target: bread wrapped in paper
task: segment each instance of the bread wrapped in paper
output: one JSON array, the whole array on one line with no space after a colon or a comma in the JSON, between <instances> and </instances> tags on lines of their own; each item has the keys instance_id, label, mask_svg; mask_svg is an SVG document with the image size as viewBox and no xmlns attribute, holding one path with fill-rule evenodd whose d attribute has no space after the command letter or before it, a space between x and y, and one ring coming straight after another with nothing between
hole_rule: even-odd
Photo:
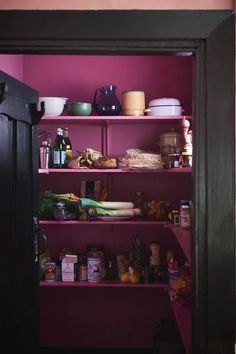
<instances>
[{"instance_id":1,"label":"bread wrapped in paper","mask_svg":"<svg viewBox=\"0 0 236 354\"><path fill-rule=\"evenodd\" d=\"M139 168L156 169L163 168L163 163L161 154L159 154L151 152L147 152L142 150L136 149L127 149L125 154L118 159L118 167L123 168Z\"/></svg>"}]
</instances>

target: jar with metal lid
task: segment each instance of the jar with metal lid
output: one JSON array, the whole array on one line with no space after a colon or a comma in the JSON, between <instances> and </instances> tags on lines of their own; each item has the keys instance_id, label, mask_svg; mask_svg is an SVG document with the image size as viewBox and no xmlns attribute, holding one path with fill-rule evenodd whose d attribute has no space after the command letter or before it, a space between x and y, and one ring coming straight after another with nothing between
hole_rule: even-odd
<instances>
[{"instance_id":1,"label":"jar with metal lid","mask_svg":"<svg viewBox=\"0 0 236 354\"><path fill-rule=\"evenodd\" d=\"M181 200L180 209L180 226L183 228L190 228L191 226L191 204L189 200Z\"/></svg>"},{"instance_id":2,"label":"jar with metal lid","mask_svg":"<svg viewBox=\"0 0 236 354\"><path fill-rule=\"evenodd\" d=\"M157 144L158 145L160 146L160 152L163 154L175 153L177 148L178 150L181 148L181 144L182 138L180 133L175 131L174 129L170 129L170 131L165 132L159 135L159 138Z\"/></svg>"},{"instance_id":3,"label":"jar with metal lid","mask_svg":"<svg viewBox=\"0 0 236 354\"><path fill-rule=\"evenodd\" d=\"M88 245L87 248L87 257L99 257L101 258L102 268L102 278L105 278L106 276L105 258L104 251L104 246L102 245Z\"/></svg>"}]
</instances>

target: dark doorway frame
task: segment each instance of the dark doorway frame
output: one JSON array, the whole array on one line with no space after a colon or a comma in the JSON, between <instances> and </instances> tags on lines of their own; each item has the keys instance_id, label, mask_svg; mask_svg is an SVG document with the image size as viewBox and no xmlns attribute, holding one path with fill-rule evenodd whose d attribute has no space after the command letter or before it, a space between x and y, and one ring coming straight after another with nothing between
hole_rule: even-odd
<instances>
[{"instance_id":1,"label":"dark doorway frame","mask_svg":"<svg viewBox=\"0 0 236 354\"><path fill-rule=\"evenodd\" d=\"M194 161L194 231L193 254L194 301L193 314L193 354L230 354L234 352L235 314L235 233L234 228L235 210L234 185L235 181L234 168L234 80L234 14L230 11L141 11L0 11L0 53L41 54L150 54L174 53L184 51L192 51L196 56L194 111L195 120L194 135L195 152Z\"/></svg>"}]
</instances>

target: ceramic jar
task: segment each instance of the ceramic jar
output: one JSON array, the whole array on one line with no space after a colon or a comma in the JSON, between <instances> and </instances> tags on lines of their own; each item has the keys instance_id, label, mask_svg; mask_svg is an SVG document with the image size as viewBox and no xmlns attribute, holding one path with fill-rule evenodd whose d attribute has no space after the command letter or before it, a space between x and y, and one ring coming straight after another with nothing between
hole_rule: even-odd
<instances>
[{"instance_id":1,"label":"ceramic jar","mask_svg":"<svg viewBox=\"0 0 236 354\"><path fill-rule=\"evenodd\" d=\"M122 110L123 114L127 116L142 116L144 115L145 103L145 95L144 91L140 90L130 90L128 91L123 91L121 96L121 100Z\"/></svg>"}]
</instances>

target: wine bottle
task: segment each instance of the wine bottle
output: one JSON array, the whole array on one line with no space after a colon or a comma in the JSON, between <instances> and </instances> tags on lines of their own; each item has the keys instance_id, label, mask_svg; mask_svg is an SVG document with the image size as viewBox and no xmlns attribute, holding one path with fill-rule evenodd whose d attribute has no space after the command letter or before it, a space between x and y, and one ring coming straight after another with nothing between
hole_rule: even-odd
<instances>
[{"instance_id":1,"label":"wine bottle","mask_svg":"<svg viewBox=\"0 0 236 354\"><path fill-rule=\"evenodd\" d=\"M69 135L69 129L66 127L64 130L64 138L66 146L66 160L68 160L72 158L72 145Z\"/></svg>"},{"instance_id":2,"label":"wine bottle","mask_svg":"<svg viewBox=\"0 0 236 354\"><path fill-rule=\"evenodd\" d=\"M66 146L65 141L63 135L63 130L60 128L57 129L57 134L54 142L53 151L53 167L56 168L63 168L65 167L66 155Z\"/></svg>"},{"instance_id":3,"label":"wine bottle","mask_svg":"<svg viewBox=\"0 0 236 354\"><path fill-rule=\"evenodd\" d=\"M53 148L52 143L51 132L52 131L48 130L46 131L47 135L46 142L47 140L47 146L49 149L49 155L48 166L49 168L53 167Z\"/></svg>"}]
</instances>

